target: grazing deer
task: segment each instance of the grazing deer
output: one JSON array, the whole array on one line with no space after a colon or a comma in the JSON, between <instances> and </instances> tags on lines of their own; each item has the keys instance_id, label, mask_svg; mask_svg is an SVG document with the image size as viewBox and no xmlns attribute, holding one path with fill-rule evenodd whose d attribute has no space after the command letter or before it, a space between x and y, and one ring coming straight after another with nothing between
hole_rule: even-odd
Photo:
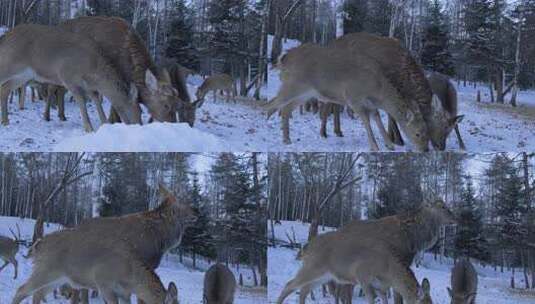
<instances>
[{"instance_id":1,"label":"grazing deer","mask_svg":"<svg viewBox=\"0 0 535 304\"><path fill-rule=\"evenodd\" d=\"M285 55L281 57L278 67L281 71L280 75L282 86L277 96L264 107L271 114L277 110L282 110L283 123L294 107L307 101L311 98L315 98L349 107L361 117L367 132L370 148L374 151L378 151L379 147L372 131L370 120L370 115L375 121L388 149L394 149L394 144L389 137L379 114L379 109L384 110L395 118L417 148L422 151L428 151L429 139L429 131L421 109L420 103L431 103L431 91L422 71L407 51L399 50L392 59L406 62L407 67L412 69L410 74L406 71L394 71L383 70L381 66L367 56L359 53L351 43L352 35L347 35L325 47L311 44L306 44L291 50ZM423 86L417 90L430 93L408 95L404 94L405 85L404 81ZM392 76L394 72L400 75L410 75L408 80L402 77Z\"/></svg>"},{"instance_id":2,"label":"grazing deer","mask_svg":"<svg viewBox=\"0 0 535 304\"><path fill-rule=\"evenodd\" d=\"M179 79L180 85L175 87L171 83L170 75L167 70L157 68L142 39L131 25L123 19L115 17L98 17L82 17L68 20L59 26L64 29L93 39L105 54L124 76L126 80L135 84L139 92L139 102L146 106L152 118L160 122L176 122L176 116L177 106L181 103L189 102L190 98L187 90L180 90L185 84L185 79ZM116 117L114 110L110 116Z\"/></svg>"},{"instance_id":3,"label":"grazing deer","mask_svg":"<svg viewBox=\"0 0 535 304\"><path fill-rule=\"evenodd\" d=\"M204 280L203 303L208 304L232 304L234 300L234 296L236 288L236 281L232 272L224 265L218 263L209 268L205 275Z\"/></svg>"},{"instance_id":4,"label":"grazing deer","mask_svg":"<svg viewBox=\"0 0 535 304\"><path fill-rule=\"evenodd\" d=\"M420 209L407 214L392 216L377 220L353 221L336 232L325 233L316 237L302 249L301 253L298 257L303 263L302 267L294 278L288 282L278 298L277 304L283 303L284 299L297 289L301 289L301 296L305 297L316 284L331 280L344 284L361 284L369 304L373 304L377 290L384 291L391 287L402 296L405 303L409 304L424 303L424 293L410 268L410 264L416 253L430 248L438 241L440 228L444 225L456 223L453 215L447 208L443 202L437 202L433 204L425 204Z\"/></svg>"},{"instance_id":5,"label":"grazing deer","mask_svg":"<svg viewBox=\"0 0 535 304\"><path fill-rule=\"evenodd\" d=\"M446 149L447 138L454 129L461 149L465 150L466 148L459 129L459 124L464 119L464 115L458 116L458 104L457 91L454 85L447 76L439 73L430 73L428 76L428 80L433 92L438 98L434 98L432 106L433 112L433 121L440 122L440 127L430 128L431 141L434 147L438 150L442 151Z\"/></svg>"},{"instance_id":6,"label":"grazing deer","mask_svg":"<svg viewBox=\"0 0 535 304\"><path fill-rule=\"evenodd\" d=\"M0 236L0 259L4 260L4 264L0 268L0 272L11 263L14 267L14 280L17 279L18 271L18 265L17 261L15 257L19 249L19 245L17 241L7 237Z\"/></svg>"},{"instance_id":7,"label":"grazing deer","mask_svg":"<svg viewBox=\"0 0 535 304\"><path fill-rule=\"evenodd\" d=\"M119 217L99 218L90 219L82 223L76 228L64 230L47 235L30 249L30 255L34 260L34 266L31 278L18 290L13 303L17 304L25 298L37 291L45 288L47 292L67 282L75 288L97 289L103 297L112 293L103 286L95 286L86 281L87 277L78 277L78 273L111 270L118 272L120 267L131 268L135 277L153 279L156 288L161 291L153 275L153 270L158 267L163 256L167 251L179 245L184 231L191 222L194 217L193 211L188 203L180 203L165 187L160 186L161 203L156 209L149 211ZM149 304L163 302L151 302L152 294L140 296L139 292L146 292L142 290L133 291L144 301ZM123 265L121 261L124 257L131 260L133 264ZM84 261L83 268L76 264L80 261ZM107 278L107 285L116 278ZM114 254L121 258L113 258ZM106 276L105 272L101 275Z\"/></svg>"},{"instance_id":8,"label":"grazing deer","mask_svg":"<svg viewBox=\"0 0 535 304\"><path fill-rule=\"evenodd\" d=\"M8 125L7 99L10 92L32 80L63 86L71 92L79 105L85 130L90 133L93 129L86 107L86 101L99 93L109 98L123 120L129 124L141 124L141 111L136 101L138 96L136 87L125 80L121 74L109 60L101 54L99 47L89 38L64 31L59 28L47 26L26 24L17 27L1 38L0 43L0 72L2 121L3 125Z\"/></svg>"},{"instance_id":9,"label":"grazing deer","mask_svg":"<svg viewBox=\"0 0 535 304\"><path fill-rule=\"evenodd\" d=\"M178 64L173 64L169 69L171 80L172 85L179 91L180 96L185 96L179 101L178 108L179 121L183 123L187 123L193 128L196 118L196 110L202 105L202 101L200 100L192 103L188 93L185 79L187 78L188 73L192 73L194 72Z\"/></svg>"},{"instance_id":10,"label":"grazing deer","mask_svg":"<svg viewBox=\"0 0 535 304\"><path fill-rule=\"evenodd\" d=\"M475 304L476 294L477 296L478 278L477 273L474 267L470 261L466 260L461 260L455 264L452 270L451 279L451 290L449 287L447 288L452 304Z\"/></svg>"},{"instance_id":11,"label":"grazing deer","mask_svg":"<svg viewBox=\"0 0 535 304\"><path fill-rule=\"evenodd\" d=\"M214 97L214 101L217 101L217 91L223 91L227 96L227 101L229 103L231 96L236 104L237 90L236 85L233 79L230 75L224 74L219 74L212 76L208 77L198 89L196 95L198 101L204 101L205 97L209 92L213 91Z\"/></svg>"}]
</instances>

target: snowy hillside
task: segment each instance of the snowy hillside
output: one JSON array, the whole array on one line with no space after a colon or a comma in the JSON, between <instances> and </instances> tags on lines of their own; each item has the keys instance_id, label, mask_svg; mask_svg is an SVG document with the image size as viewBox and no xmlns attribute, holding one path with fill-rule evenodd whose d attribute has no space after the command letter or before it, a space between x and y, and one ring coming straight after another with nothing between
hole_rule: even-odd
<instances>
[{"instance_id":1,"label":"snowy hillside","mask_svg":"<svg viewBox=\"0 0 535 304\"><path fill-rule=\"evenodd\" d=\"M191 261L185 258L183 263L180 263L177 256L169 254L165 256L160 266L156 271L166 286L171 281L175 282L178 288L179 302L184 304L195 303L202 303L202 296L204 272L191 267ZM13 281L13 267L10 265L0 273L0 303L10 303L18 287L22 284L29 278L32 269L31 260L24 259L22 255L26 254L27 248L22 247L19 252L16 258L19 264L19 276L17 280ZM234 303L266 303L266 293L264 289L252 287L252 275L249 268L241 266L239 272L232 266L232 270L238 279L240 273L243 275L245 287L238 287ZM20 226L21 236L26 239L31 239L33 228L35 221L31 220L23 220L16 218L12 218L0 217L0 235L10 236L9 227L16 232L16 224ZM52 304L65 304L69 303L66 299L53 299L52 295L47 296L47 303ZM210 266L205 260L199 260L197 268L205 270ZM59 225L49 225L45 230L47 234L60 228ZM99 300L92 300L91 303L103 304L103 301ZM23 303L31 303L31 299L27 299Z\"/></svg>"},{"instance_id":2,"label":"snowy hillside","mask_svg":"<svg viewBox=\"0 0 535 304\"><path fill-rule=\"evenodd\" d=\"M508 288L510 273L501 274L488 267L484 268L479 265L475 265L478 272L479 285L477 299L477 304L522 304L535 303L535 293L529 294ZM268 275L269 279L268 302L274 303L285 285L296 273L300 267L300 262L295 259L297 251L280 247L269 247L268 252ZM450 272L453 262L449 260L443 260L442 264L434 260L432 255L426 255L419 268L412 267L419 281L426 277L431 281L431 295L435 304L449 304L450 300L446 289L450 284ZM282 222L282 225L275 225L275 237L280 240L287 241L287 235L296 235L295 239L301 242L306 242L309 225L297 222ZM307 303L334 303L333 299L329 297L324 298L320 292L316 292L316 301L307 298ZM295 292L284 303L298 303L298 296ZM354 303L365 303L364 298L358 298L358 292L355 292ZM320 234L330 229L320 229ZM517 281L523 279L518 274ZM273 235L269 231L269 236Z\"/></svg>"}]
</instances>

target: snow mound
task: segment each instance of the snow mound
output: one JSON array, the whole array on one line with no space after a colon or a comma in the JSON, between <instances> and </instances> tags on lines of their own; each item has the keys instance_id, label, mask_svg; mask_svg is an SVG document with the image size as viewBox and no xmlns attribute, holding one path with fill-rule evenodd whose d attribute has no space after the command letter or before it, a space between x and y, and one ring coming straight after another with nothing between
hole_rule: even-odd
<instances>
[{"instance_id":1,"label":"snow mound","mask_svg":"<svg viewBox=\"0 0 535 304\"><path fill-rule=\"evenodd\" d=\"M186 124L156 123L146 125L142 126L138 125L111 124L104 125L95 133L78 136L69 137L55 147L55 152L75 152L79 151L92 152L167 152L171 151L178 152L212 152L229 150L223 142L213 135L191 128Z\"/></svg>"}]
</instances>

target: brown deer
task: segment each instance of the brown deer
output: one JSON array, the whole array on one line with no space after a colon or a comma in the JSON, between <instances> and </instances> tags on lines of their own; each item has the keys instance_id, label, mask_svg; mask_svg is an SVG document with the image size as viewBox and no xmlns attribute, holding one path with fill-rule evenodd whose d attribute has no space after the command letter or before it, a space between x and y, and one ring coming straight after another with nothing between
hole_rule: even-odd
<instances>
[{"instance_id":1,"label":"brown deer","mask_svg":"<svg viewBox=\"0 0 535 304\"><path fill-rule=\"evenodd\" d=\"M466 260L461 260L455 264L452 270L451 277L451 290L449 287L447 288L452 304L475 304L476 295L477 295L478 280L478 276L476 271L474 267L470 261Z\"/></svg>"},{"instance_id":2,"label":"brown deer","mask_svg":"<svg viewBox=\"0 0 535 304\"><path fill-rule=\"evenodd\" d=\"M82 17L69 20L59 26L64 29L93 39L106 55L117 67L127 80L135 84L139 92L139 102L146 106L152 118L160 122L176 122L176 112L179 105L190 101L188 91L179 89L185 85L185 79L179 79L180 85L175 87L172 85L170 75L165 68L159 69L152 59L142 39L132 27L123 19L115 17L99 17ZM116 117L113 110L109 117Z\"/></svg>"},{"instance_id":3,"label":"brown deer","mask_svg":"<svg viewBox=\"0 0 535 304\"><path fill-rule=\"evenodd\" d=\"M225 74L218 74L208 77L198 89L196 95L198 101L204 101L205 97L209 92L213 92L214 96L214 101L217 101L217 95L218 91L223 91L226 95L227 101L228 103L232 97L236 104L237 90L236 85L233 78L229 75Z\"/></svg>"},{"instance_id":4,"label":"brown deer","mask_svg":"<svg viewBox=\"0 0 535 304\"><path fill-rule=\"evenodd\" d=\"M90 39L83 36L70 33L55 27L28 24L18 26L0 38L0 79L1 89L0 96L2 115L2 124L8 125L7 100L10 92L32 80L63 86L71 92L79 105L85 130L90 133L93 129L86 107L86 101L99 93L108 97L124 121L129 124L141 124L141 111L137 102L137 90L135 86L124 79L120 72L106 57L102 55L99 47Z\"/></svg>"},{"instance_id":5,"label":"brown deer","mask_svg":"<svg viewBox=\"0 0 535 304\"><path fill-rule=\"evenodd\" d=\"M432 204L425 204L420 209L406 214L387 217L379 220L354 221L335 232L326 233L318 236L305 246L298 258L304 263L294 279L288 282L278 298L277 303L283 303L284 299L297 289L301 289L301 296L308 294L313 286L326 280L332 280L344 284L361 284L369 304L374 303L377 287L384 291L391 287L403 297L404 302L409 304L424 303L425 293L419 285L410 267L416 253L430 248L438 241L440 228L444 225L455 224L455 219L443 202L436 202Z\"/></svg>"},{"instance_id":6,"label":"brown deer","mask_svg":"<svg viewBox=\"0 0 535 304\"><path fill-rule=\"evenodd\" d=\"M374 151L380 150L370 125L370 116L375 120L388 149L394 149L394 145L387 133L379 114L379 109L383 110L395 117L417 148L421 151L428 151L429 139L429 133L427 125L424 119L427 113L422 112L420 103L431 103L431 91L422 71L409 54L400 50L392 60L397 60L408 62L408 66L414 69L415 73L405 73L412 77L406 81L423 86L417 90L428 94L414 94L418 99L413 96L407 96L399 89L404 88L403 78L391 76L395 72L382 70L381 66L367 56L359 53L351 44L346 44L346 40L351 41L351 34L337 40L326 47L310 44L306 44L291 50L285 55L281 57L278 67L281 71L282 86L277 97L264 107L271 115L274 111L282 110L282 116L283 124L294 107L307 101L311 98L315 98L349 107L360 116L367 131L370 148ZM399 71L398 74L403 75L405 71ZM423 81L419 78L421 72Z\"/></svg>"},{"instance_id":7,"label":"brown deer","mask_svg":"<svg viewBox=\"0 0 535 304\"><path fill-rule=\"evenodd\" d=\"M176 88L181 96L182 96L181 101L178 106L179 121L183 123L187 123L193 128L196 118L196 110L202 105L202 101L200 100L192 103L188 93L185 79L187 78L188 73L192 73L194 72L178 64L171 64L169 70L172 85Z\"/></svg>"},{"instance_id":8,"label":"brown deer","mask_svg":"<svg viewBox=\"0 0 535 304\"><path fill-rule=\"evenodd\" d=\"M0 268L0 272L6 267L10 264L12 264L14 268L14 280L17 279L18 271L18 263L15 257L19 249L19 245L17 241L7 237L0 236L0 258L5 262Z\"/></svg>"},{"instance_id":9,"label":"brown deer","mask_svg":"<svg viewBox=\"0 0 535 304\"><path fill-rule=\"evenodd\" d=\"M232 272L224 265L219 263L210 267L205 274L204 280L203 303L210 304L232 304L234 300L234 296L236 288L236 280Z\"/></svg>"},{"instance_id":10,"label":"brown deer","mask_svg":"<svg viewBox=\"0 0 535 304\"><path fill-rule=\"evenodd\" d=\"M155 210L113 218L94 218L82 223L78 227L49 234L31 248L29 255L34 258L34 268L30 279L18 289L12 304L17 304L37 291L44 290L45 294L65 283L77 288L96 289L106 300L115 297L127 297L127 293L108 289L115 280L123 281L120 277L105 273L106 269L119 273L128 277L147 279L148 286L137 286L136 288L154 287L153 291L149 292L143 289L129 289L135 281L125 282L124 291L131 291L147 304L164 302L154 302L154 298L165 295L153 271L158 267L163 256L167 251L179 245L184 231L194 218L193 212L188 203L181 203L164 187L160 186L161 203ZM91 284L93 279L90 273L101 272L103 284ZM77 264L83 260L83 268ZM129 262L123 263L126 258Z\"/></svg>"}]
</instances>

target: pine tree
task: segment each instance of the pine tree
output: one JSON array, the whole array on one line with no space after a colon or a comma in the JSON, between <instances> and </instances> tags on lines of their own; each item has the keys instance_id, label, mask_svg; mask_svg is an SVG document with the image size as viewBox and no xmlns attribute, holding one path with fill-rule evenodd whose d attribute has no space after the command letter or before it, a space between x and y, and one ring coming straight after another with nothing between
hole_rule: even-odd
<instances>
[{"instance_id":1,"label":"pine tree","mask_svg":"<svg viewBox=\"0 0 535 304\"><path fill-rule=\"evenodd\" d=\"M210 222L209 211L207 207L207 202L201 191L197 172L193 172L191 192L190 193L190 203L192 208L197 216L195 223L188 227L185 232L180 247L192 253L193 259L193 267L196 267L196 255L198 254L204 257L215 258L215 249L212 244L213 240L210 231Z\"/></svg>"},{"instance_id":2,"label":"pine tree","mask_svg":"<svg viewBox=\"0 0 535 304\"><path fill-rule=\"evenodd\" d=\"M166 57L177 60L176 62L188 68L195 70L199 70L199 61L198 52L193 44L193 24L189 17L192 15L184 0L178 0L175 5L174 9L172 11L173 17L172 15L171 27L168 39L168 45L166 51Z\"/></svg>"},{"instance_id":3,"label":"pine tree","mask_svg":"<svg viewBox=\"0 0 535 304\"><path fill-rule=\"evenodd\" d=\"M363 31L365 28L365 23L367 16L367 0L348 0L344 2L342 7L343 13L343 24L344 34L359 32Z\"/></svg>"},{"instance_id":4,"label":"pine tree","mask_svg":"<svg viewBox=\"0 0 535 304\"><path fill-rule=\"evenodd\" d=\"M440 2L438 0L434 0L430 5L430 14L427 26L424 31L423 46L421 57L422 64L426 69L452 76L455 73L452 61L452 56L449 50L449 40L448 29Z\"/></svg>"},{"instance_id":5,"label":"pine tree","mask_svg":"<svg viewBox=\"0 0 535 304\"><path fill-rule=\"evenodd\" d=\"M488 260L488 253L486 249L486 241L483 236L483 230L482 215L478 207L478 203L475 196L473 185L471 177L468 177L464 188L461 194L461 201L459 204L457 233L455 241L455 250L457 256L466 257L472 257L481 260Z\"/></svg>"}]
</instances>

